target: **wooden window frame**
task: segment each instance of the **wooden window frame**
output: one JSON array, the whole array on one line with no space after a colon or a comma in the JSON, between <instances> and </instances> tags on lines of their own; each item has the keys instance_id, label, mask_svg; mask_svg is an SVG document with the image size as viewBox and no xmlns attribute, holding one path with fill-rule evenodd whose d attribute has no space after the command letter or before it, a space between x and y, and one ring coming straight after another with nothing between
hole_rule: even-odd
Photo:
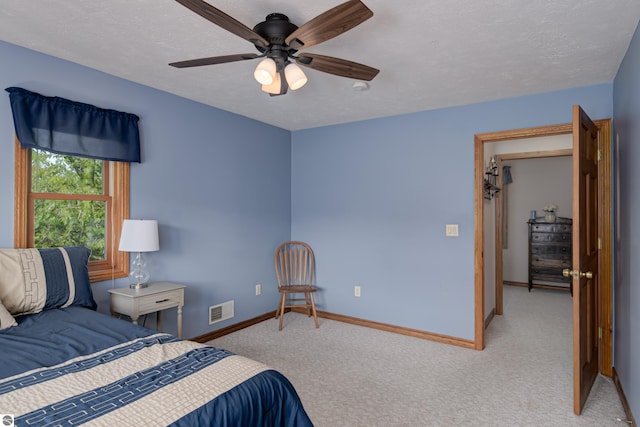
<instances>
[{"instance_id":1,"label":"wooden window frame","mask_svg":"<svg viewBox=\"0 0 640 427\"><path fill-rule=\"evenodd\" d=\"M95 282L124 277L129 274L129 253L118 251L116 247L121 231L123 220L129 217L130 185L130 165L126 162L105 161L104 176L108 195L96 197L107 202L106 260L89 262L89 276L91 282ZM16 136L15 143L15 174L14 219L14 248L21 248L33 247L33 213L34 199L31 195L31 149L22 148ZM45 198L56 200L62 199L54 194ZM76 198L83 199L83 195ZM92 200L97 198L91 195Z\"/></svg>"}]
</instances>

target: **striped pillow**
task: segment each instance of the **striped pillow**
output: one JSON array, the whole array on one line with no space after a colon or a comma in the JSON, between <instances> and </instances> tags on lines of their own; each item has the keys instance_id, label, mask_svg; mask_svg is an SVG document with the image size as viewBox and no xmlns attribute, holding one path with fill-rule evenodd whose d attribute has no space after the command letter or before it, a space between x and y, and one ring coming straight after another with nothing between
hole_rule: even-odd
<instances>
[{"instance_id":1,"label":"striped pillow","mask_svg":"<svg viewBox=\"0 0 640 427\"><path fill-rule=\"evenodd\" d=\"M44 310L78 305L93 309L96 308L90 285L87 265L90 253L88 248L81 246L38 249L0 249L0 299L9 312L15 316L39 312Z\"/></svg>"}]
</instances>

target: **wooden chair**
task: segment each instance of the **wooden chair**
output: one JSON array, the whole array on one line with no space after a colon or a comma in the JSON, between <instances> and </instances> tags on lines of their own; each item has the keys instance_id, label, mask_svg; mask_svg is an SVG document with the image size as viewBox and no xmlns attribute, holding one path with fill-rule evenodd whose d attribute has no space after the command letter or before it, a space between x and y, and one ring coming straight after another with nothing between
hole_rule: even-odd
<instances>
[{"instance_id":1,"label":"wooden chair","mask_svg":"<svg viewBox=\"0 0 640 427\"><path fill-rule=\"evenodd\" d=\"M274 318L280 317L279 330L282 330L284 313L286 308L304 308L309 318L312 313L315 320L316 329L319 326L313 293L317 290L313 285L315 262L314 253L308 244L298 241L290 241L281 244L277 249L274 255L274 263L278 284L279 291L281 295L280 302ZM295 294L304 294L304 298L300 297Z\"/></svg>"}]
</instances>

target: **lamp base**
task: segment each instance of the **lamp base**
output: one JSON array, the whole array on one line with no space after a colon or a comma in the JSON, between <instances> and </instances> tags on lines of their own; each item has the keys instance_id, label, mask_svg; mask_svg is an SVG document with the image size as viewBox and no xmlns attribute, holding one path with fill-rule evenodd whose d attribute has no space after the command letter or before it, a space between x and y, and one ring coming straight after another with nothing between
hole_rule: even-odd
<instances>
[{"instance_id":1,"label":"lamp base","mask_svg":"<svg viewBox=\"0 0 640 427\"><path fill-rule=\"evenodd\" d=\"M147 267L146 261L142 253L138 252L136 257L133 260L131 264L131 268L129 276L130 286L131 289L136 289L136 290L144 288L148 286L149 274Z\"/></svg>"}]
</instances>

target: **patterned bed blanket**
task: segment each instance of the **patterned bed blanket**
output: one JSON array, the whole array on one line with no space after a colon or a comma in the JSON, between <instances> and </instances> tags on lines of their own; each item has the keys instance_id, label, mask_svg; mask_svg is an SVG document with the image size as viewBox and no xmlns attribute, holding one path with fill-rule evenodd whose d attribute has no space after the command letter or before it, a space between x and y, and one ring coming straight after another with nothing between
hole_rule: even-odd
<instances>
[{"instance_id":1,"label":"patterned bed blanket","mask_svg":"<svg viewBox=\"0 0 640 427\"><path fill-rule=\"evenodd\" d=\"M88 345L93 351L60 361L55 359L68 356L69 351L86 352L81 349L73 350L66 349L57 354L32 357L24 353L25 367L37 363L42 366L15 373L21 358L16 356L5 365L10 375L0 380L0 413L14 415L16 426L126 425L225 426L308 426L312 425L293 387L285 377L263 364L223 350L157 333L148 335L143 328L134 327L134 334L145 335L112 345ZM0 334L0 345L9 345L13 337L18 351L23 352L28 342L35 346L32 351L41 353L57 341L54 337L38 346L38 341L13 332ZM62 332L57 345L64 347L69 343ZM118 320L102 316L108 323ZM100 342L105 337L95 337L93 341ZM45 330L50 330L52 325L46 325ZM61 332L67 327L59 326Z\"/></svg>"}]
</instances>

